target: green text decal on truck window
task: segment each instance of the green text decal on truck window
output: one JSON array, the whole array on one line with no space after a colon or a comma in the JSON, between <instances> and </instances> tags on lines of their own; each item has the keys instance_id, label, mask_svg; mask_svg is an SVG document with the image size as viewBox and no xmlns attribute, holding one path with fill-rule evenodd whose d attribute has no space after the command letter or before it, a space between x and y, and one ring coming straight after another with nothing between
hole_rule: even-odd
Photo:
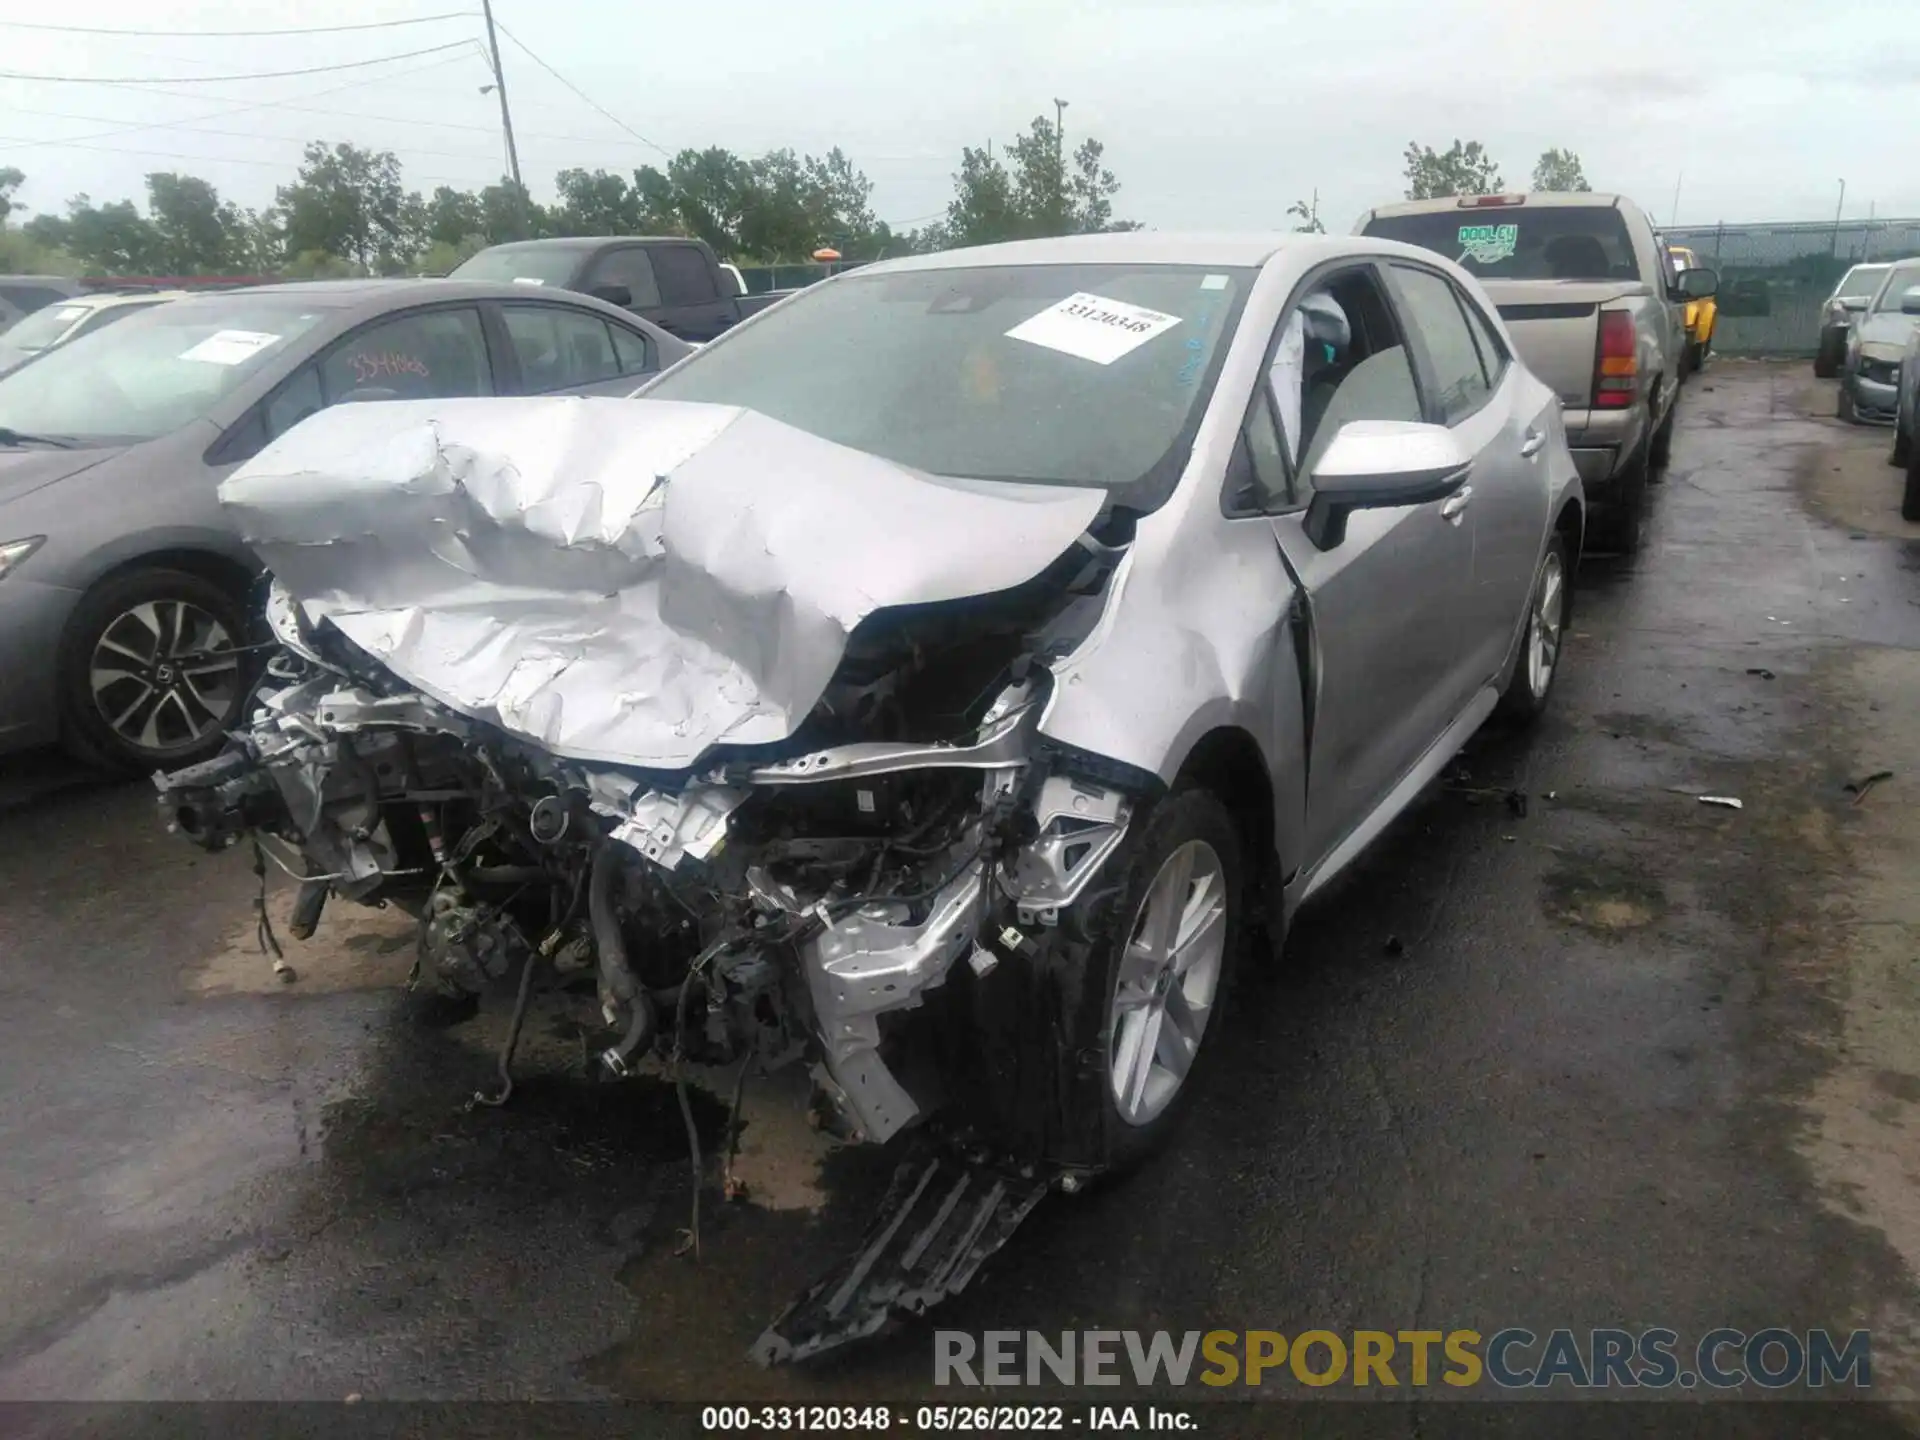
<instances>
[{"instance_id":1,"label":"green text decal on truck window","mask_svg":"<svg viewBox=\"0 0 1920 1440\"><path fill-rule=\"evenodd\" d=\"M1512 256L1517 248L1518 226L1513 224L1461 226L1458 232L1458 241L1464 253L1480 264L1493 264Z\"/></svg>"}]
</instances>

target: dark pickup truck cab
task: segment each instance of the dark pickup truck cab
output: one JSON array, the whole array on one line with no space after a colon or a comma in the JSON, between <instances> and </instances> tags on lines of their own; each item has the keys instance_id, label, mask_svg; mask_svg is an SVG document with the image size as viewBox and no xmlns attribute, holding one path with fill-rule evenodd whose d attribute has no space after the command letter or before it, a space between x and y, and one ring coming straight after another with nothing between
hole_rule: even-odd
<instances>
[{"instance_id":1,"label":"dark pickup truck cab","mask_svg":"<svg viewBox=\"0 0 1920 1440\"><path fill-rule=\"evenodd\" d=\"M746 316L783 298L780 294L745 296L705 242L681 237L577 237L511 242L482 250L453 270L450 278L524 284L585 293L623 307L686 341L709 342Z\"/></svg>"}]
</instances>

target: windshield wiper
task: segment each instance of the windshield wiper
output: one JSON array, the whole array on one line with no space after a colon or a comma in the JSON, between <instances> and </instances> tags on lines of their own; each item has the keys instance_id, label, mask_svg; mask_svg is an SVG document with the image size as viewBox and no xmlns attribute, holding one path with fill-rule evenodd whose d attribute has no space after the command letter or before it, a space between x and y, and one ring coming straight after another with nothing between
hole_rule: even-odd
<instances>
[{"instance_id":1,"label":"windshield wiper","mask_svg":"<svg viewBox=\"0 0 1920 1440\"><path fill-rule=\"evenodd\" d=\"M44 445L60 449L76 449L74 442L62 438L22 432L0 425L0 446L17 447L34 444Z\"/></svg>"}]
</instances>

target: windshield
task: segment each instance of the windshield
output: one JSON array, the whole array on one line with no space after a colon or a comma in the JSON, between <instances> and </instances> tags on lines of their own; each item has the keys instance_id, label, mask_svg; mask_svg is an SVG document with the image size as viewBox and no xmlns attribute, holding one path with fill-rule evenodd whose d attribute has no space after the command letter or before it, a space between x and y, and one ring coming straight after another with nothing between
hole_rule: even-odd
<instances>
[{"instance_id":1,"label":"windshield","mask_svg":"<svg viewBox=\"0 0 1920 1440\"><path fill-rule=\"evenodd\" d=\"M1623 216L1614 206L1520 206L1443 210L1373 218L1363 233L1419 246L1454 260L1478 278L1503 280L1634 280L1640 277Z\"/></svg>"},{"instance_id":2,"label":"windshield","mask_svg":"<svg viewBox=\"0 0 1920 1440\"><path fill-rule=\"evenodd\" d=\"M1860 265L1852 268L1842 280L1834 292L1834 299L1864 299L1871 298L1890 266L1884 265Z\"/></svg>"},{"instance_id":3,"label":"windshield","mask_svg":"<svg viewBox=\"0 0 1920 1440\"><path fill-rule=\"evenodd\" d=\"M1907 289L1920 285L1920 264L1905 264L1888 269L1879 277L1880 283L1872 301L1871 313L1896 312L1900 310L1902 297Z\"/></svg>"},{"instance_id":4,"label":"windshield","mask_svg":"<svg viewBox=\"0 0 1920 1440\"><path fill-rule=\"evenodd\" d=\"M156 438L206 414L215 403L280 354L286 344L321 318L289 301L237 296L215 300L191 300L156 306L42 355L38 360L0 378L0 426L26 433L95 441L134 441Z\"/></svg>"},{"instance_id":5,"label":"windshield","mask_svg":"<svg viewBox=\"0 0 1920 1440\"><path fill-rule=\"evenodd\" d=\"M837 442L937 475L1107 488L1132 509L1153 509L1172 491L1255 270L1152 265L1029 266L931 270L847 277L812 289L685 361L644 392L650 398L737 404Z\"/></svg>"},{"instance_id":6,"label":"windshield","mask_svg":"<svg viewBox=\"0 0 1920 1440\"><path fill-rule=\"evenodd\" d=\"M580 265L583 252L572 247L541 245L505 245L481 251L452 270L447 278L478 281L526 283L564 287Z\"/></svg>"},{"instance_id":7,"label":"windshield","mask_svg":"<svg viewBox=\"0 0 1920 1440\"><path fill-rule=\"evenodd\" d=\"M7 331L4 338L5 347L29 353L40 351L56 343L75 323L89 314L92 307L84 304L60 304L45 307L25 317Z\"/></svg>"}]
</instances>

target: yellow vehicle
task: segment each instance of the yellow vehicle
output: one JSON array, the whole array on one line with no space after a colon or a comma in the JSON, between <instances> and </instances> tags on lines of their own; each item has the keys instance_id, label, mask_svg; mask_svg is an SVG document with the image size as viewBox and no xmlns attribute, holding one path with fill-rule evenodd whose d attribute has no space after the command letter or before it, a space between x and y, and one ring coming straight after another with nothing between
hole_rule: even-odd
<instances>
[{"instance_id":1,"label":"yellow vehicle","mask_svg":"<svg viewBox=\"0 0 1920 1440\"><path fill-rule=\"evenodd\" d=\"M1709 352L1717 316L1717 302L1713 297L1686 301L1684 318L1687 340L1681 368L1683 374L1699 370ZM1689 247L1669 246L1668 251L1676 272L1684 269L1698 267L1700 263Z\"/></svg>"}]
</instances>

